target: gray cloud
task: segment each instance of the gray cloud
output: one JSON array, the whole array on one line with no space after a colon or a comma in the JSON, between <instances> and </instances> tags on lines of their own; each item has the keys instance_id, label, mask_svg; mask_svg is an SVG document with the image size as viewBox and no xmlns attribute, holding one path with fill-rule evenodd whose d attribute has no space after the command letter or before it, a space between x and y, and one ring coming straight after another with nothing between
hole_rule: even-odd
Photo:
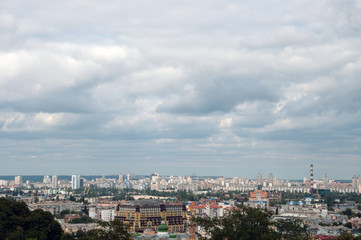
<instances>
[{"instance_id":1,"label":"gray cloud","mask_svg":"<svg viewBox=\"0 0 361 240\"><path fill-rule=\"evenodd\" d=\"M267 175L269 170L280 177L300 178L307 174L296 169L306 169L311 161L335 178L349 178L353 174L359 174L357 160L360 156L360 140L361 88L360 1L299 1L295 2L273 1L218 2L214 1L123 1L81 1L45 2L35 1L5 1L0 4L0 105L0 130L2 174L27 174L49 172L55 173L90 172L115 173L127 171L138 173L160 172L164 174L241 175L253 177L260 171ZM334 168L341 163L351 168ZM77 161L73 168L66 167Z\"/></svg>"}]
</instances>

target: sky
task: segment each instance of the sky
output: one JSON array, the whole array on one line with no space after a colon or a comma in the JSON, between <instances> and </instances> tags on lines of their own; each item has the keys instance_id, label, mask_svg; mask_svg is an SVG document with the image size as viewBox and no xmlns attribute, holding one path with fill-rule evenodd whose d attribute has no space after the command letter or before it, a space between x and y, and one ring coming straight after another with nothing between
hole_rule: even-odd
<instances>
[{"instance_id":1,"label":"sky","mask_svg":"<svg viewBox=\"0 0 361 240\"><path fill-rule=\"evenodd\" d=\"M331 179L351 179L353 175L361 175L361 0L310 1L248 0L244 1L198 0L148 0L117 1L71 0L56 1L34 0L0 1L0 175L105 174L133 173L146 174L157 172L162 175L235 176L255 178L259 172L266 178L270 172L277 178L299 179L309 175L309 164L314 163L315 178L321 178L326 172Z\"/></svg>"}]
</instances>

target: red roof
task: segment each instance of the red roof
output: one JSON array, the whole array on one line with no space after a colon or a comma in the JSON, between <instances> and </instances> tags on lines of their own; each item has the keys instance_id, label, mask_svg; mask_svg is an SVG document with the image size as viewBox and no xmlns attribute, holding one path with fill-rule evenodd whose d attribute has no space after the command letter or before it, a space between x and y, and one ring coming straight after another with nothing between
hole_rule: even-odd
<instances>
[{"instance_id":1,"label":"red roof","mask_svg":"<svg viewBox=\"0 0 361 240\"><path fill-rule=\"evenodd\" d=\"M203 205L197 205L192 207L195 209L203 209L206 207Z\"/></svg>"},{"instance_id":2,"label":"red roof","mask_svg":"<svg viewBox=\"0 0 361 240\"><path fill-rule=\"evenodd\" d=\"M223 207L216 204L212 204L214 205L211 205L208 207L213 208L221 208Z\"/></svg>"}]
</instances>

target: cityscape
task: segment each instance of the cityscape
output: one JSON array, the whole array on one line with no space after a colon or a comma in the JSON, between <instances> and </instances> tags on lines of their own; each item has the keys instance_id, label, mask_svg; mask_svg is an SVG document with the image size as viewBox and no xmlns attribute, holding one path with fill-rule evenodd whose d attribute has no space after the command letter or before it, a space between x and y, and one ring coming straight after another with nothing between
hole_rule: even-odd
<instances>
[{"instance_id":1,"label":"cityscape","mask_svg":"<svg viewBox=\"0 0 361 240\"><path fill-rule=\"evenodd\" d=\"M309 175L301 180L285 180L279 179L271 173L264 178L260 173L253 179L238 177L161 176L157 173L153 173L148 176L138 175L131 173L100 177L82 176L78 174L70 176L43 176L42 181L23 180L23 176L14 176L13 180L0 179L0 197L25 202L31 211L38 209L50 212L61 226L63 232L79 238L83 233L98 228L97 221L111 222L118 221L126 225L132 239L194 239L207 236L205 229L200 225L196 225L191 221L195 217L223 218L240 206L264 210L272 213L272 218L277 221L281 219L301 219L312 239L332 239L342 235L352 233L357 236L361 221L361 176L353 176L351 180L338 181L331 179L325 173L322 179L314 179L314 165L310 164Z\"/></svg>"},{"instance_id":2,"label":"cityscape","mask_svg":"<svg viewBox=\"0 0 361 240\"><path fill-rule=\"evenodd\" d=\"M0 240L138 240L142 239L227 240L361 240L361 0L329 1L299 0L295 1L265 0L240 1L198 0L131 0L73 0L51 1L27 0L4 1L0 2Z\"/></svg>"}]
</instances>

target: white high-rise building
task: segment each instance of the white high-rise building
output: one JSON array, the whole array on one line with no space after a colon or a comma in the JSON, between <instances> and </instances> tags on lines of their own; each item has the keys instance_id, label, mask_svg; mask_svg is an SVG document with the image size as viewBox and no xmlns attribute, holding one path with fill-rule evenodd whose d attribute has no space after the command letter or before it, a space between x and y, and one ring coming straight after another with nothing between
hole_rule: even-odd
<instances>
[{"instance_id":1,"label":"white high-rise building","mask_svg":"<svg viewBox=\"0 0 361 240\"><path fill-rule=\"evenodd\" d=\"M44 176L43 181L44 184L50 184L51 182L51 178L48 176Z\"/></svg>"},{"instance_id":2,"label":"white high-rise building","mask_svg":"<svg viewBox=\"0 0 361 240\"><path fill-rule=\"evenodd\" d=\"M21 185L22 183L22 176L15 176L15 180L14 181L15 185Z\"/></svg>"},{"instance_id":3,"label":"white high-rise building","mask_svg":"<svg viewBox=\"0 0 361 240\"><path fill-rule=\"evenodd\" d=\"M58 188L58 176L57 175L53 175L52 178L52 188Z\"/></svg>"},{"instance_id":4,"label":"white high-rise building","mask_svg":"<svg viewBox=\"0 0 361 240\"><path fill-rule=\"evenodd\" d=\"M160 181L159 176L159 174L157 173L153 173L155 174L151 174L151 190L159 190Z\"/></svg>"},{"instance_id":5,"label":"white high-rise building","mask_svg":"<svg viewBox=\"0 0 361 240\"><path fill-rule=\"evenodd\" d=\"M128 173L127 176L127 182L130 182L132 179L132 173Z\"/></svg>"},{"instance_id":6,"label":"white high-rise building","mask_svg":"<svg viewBox=\"0 0 361 240\"><path fill-rule=\"evenodd\" d=\"M81 187L80 184L80 175L72 175L72 182L71 180L72 184L72 189L79 189Z\"/></svg>"}]
</instances>

